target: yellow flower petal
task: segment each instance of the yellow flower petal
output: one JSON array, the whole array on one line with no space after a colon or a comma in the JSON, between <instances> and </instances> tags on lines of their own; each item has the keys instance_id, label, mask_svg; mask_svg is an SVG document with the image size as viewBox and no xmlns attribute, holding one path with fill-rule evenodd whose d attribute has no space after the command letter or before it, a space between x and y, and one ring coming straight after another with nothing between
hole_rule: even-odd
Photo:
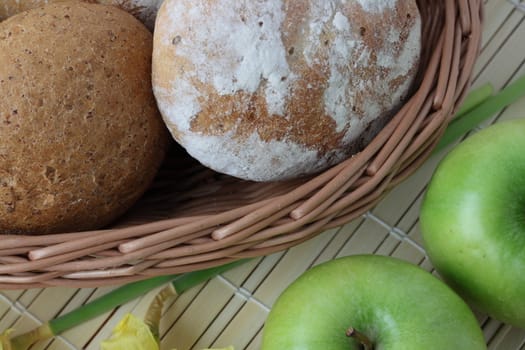
<instances>
[{"instance_id":1,"label":"yellow flower petal","mask_svg":"<svg viewBox=\"0 0 525 350\"><path fill-rule=\"evenodd\" d=\"M110 338L101 344L101 350L159 350L159 346L148 326L141 320L130 314L126 314L124 318L118 323L114 329Z\"/></svg>"},{"instance_id":2,"label":"yellow flower petal","mask_svg":"<svg viewBox=\"0 0 525 350\"><path fill-rule=\"evenodd\" d=\"M0 334L0 350L10 350L12 349L11 342L10 338L11 339L10 335L13 331L13 329L7 329L4 333Z\"/></svg>"}]
</instances>

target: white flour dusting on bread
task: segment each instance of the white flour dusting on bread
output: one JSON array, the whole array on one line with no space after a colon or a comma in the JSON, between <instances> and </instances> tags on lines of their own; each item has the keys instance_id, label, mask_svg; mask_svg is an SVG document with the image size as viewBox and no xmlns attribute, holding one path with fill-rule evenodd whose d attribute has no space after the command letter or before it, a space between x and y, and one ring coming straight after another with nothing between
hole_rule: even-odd
<instances>
[{"instance_id":1,"label":"white flour dusting on bread","mask_svg":"<svg viewBox=\"0 0 525 350\"><path fill-rule=\"evenodd\" d=\"M382 1L304 0L239 1L227 0L166 0L159 11L154 38L153 67L153 85L159 108L173 136L194 157L207 166L217 171L248 180L263 181L281 180L316 172L336 163L358 151L370 140L407 96L418 66L420 48L421 22L415 1L387 0Z\"/></svg>"}]
</instances>

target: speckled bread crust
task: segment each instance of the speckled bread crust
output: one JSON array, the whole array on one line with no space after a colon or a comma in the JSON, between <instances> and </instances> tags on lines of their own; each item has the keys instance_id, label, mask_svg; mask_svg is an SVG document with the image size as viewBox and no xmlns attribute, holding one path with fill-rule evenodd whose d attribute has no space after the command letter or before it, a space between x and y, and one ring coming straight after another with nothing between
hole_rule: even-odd
<instances>
[{"instance_id":1,"label":"speckled bread crust","mask_svg":"<svg viewBox=\"0 0 525 350\"><path fill-rule=\"evenodd\" d=\"M130 207L151 183L164 156L169 136L156 107L151 88L151 65L152 35L139 21L129 14L115 7L71 1L53 4L13 16L0 24L0 146L0 233L44 233L95 229L108 224Z\"/></svg>"},{"instance_id":2,"label":"speckled bread crust","mask_svg":"<svg viewBox=\"0 0 525 350\"><path fill-rule=\"evenodd\" d=\"M153 30L157 11L163 0L84 0L85 2L92 3L98 3L102 4L115 5L131 13L144 23L151 31ZM20 12L35 8L46 4L69 0L0 0L0 21L5 19Z\"/></svg>"},{"instance_id":3,"label":"speckled bread crust","mask_svg":"<svg viewBox=\"0 0 525 350\"><path fill-rule=\"evenodd\" d=\"M421 22L416 2L411 0L278 0L241 2L234 0L165 0L158 13L154 37L153 66L153 87L161 113L173 136L196 159L217 171L245 179L259 181L281 180L316 172L345 159L368 143L407 95L418 68L420 49Z\"/></svg>"}]
</instances>

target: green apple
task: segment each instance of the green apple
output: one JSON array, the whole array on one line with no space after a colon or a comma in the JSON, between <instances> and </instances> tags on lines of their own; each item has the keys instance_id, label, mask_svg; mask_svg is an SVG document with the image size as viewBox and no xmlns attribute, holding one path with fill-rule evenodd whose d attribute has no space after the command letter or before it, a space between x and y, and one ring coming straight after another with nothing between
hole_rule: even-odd
<instances>
[{"instance_id":1,"label":"green apple","mask_svg":"<svg viewBox=\"0 0 525 350\"><path fill-rule=\"evenodd\" d=\"M395 258L376 255L355 255L325 262L307 271L287 287L271 309L263 329L262 350L325 350L374 349L403 350L486 349L484 338L477 320L466 303L443 282L428 272L412 264Z\"/></svg>"},{"instance_id":2,"label":"green apple","mask_svg":"<svg viewBox=\"0 0 525 350\"><path fill-rule=\"evenodd\" d=\"M425 247L435 268L451 286L473 306L497 319L525 329L525 118L494 124L468 138L449 153L439 164L431 180L423 201L420 218L420 227Z\"/></svg>"}]
</instances>

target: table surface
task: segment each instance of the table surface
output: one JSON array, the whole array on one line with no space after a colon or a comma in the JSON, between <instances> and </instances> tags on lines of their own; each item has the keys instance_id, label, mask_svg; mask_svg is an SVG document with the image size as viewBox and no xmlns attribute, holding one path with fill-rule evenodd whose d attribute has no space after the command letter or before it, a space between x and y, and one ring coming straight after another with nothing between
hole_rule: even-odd
<instances>
[{"instance_id":1,"label":"table surface","mask_svg":"<svg viewBox=\"0 0 525 350\"><path fill-rule=\"evenodd\" d=\"M212 346L218 347L234 345L235 349L259 349L263 325L273 303L285 287L308 268L336 257L362 253L371 253L394 256L419 265L430 272L433 268L422 247L418 225L418 215L422 197L429 179L445 152L432 157L413 175L395 188L371 211L342 227L324 232L307 242L288 250L251 261L194 288L167 303L161 322L161 349L200 349ZM475 68L474 87L490 81L498 90L525 73L525 13L516 10L507 0L487 0L482 51ZM111 288L76 289L70 288L48 288L20 291L0 291L0 331L15 327L17 333L23 332L108 292ZM108 337L113 327L128 311L142 317L155 291L64 333L50 341L37 344L33 349L98 349L100 342ZM525 331L501 323L482 314L477 314L489 348L502 350L525 349ZM522 99L479 127L476 131L498 121L520 117L525 109L525 99Z\"/></svg>"}]
</instances>

